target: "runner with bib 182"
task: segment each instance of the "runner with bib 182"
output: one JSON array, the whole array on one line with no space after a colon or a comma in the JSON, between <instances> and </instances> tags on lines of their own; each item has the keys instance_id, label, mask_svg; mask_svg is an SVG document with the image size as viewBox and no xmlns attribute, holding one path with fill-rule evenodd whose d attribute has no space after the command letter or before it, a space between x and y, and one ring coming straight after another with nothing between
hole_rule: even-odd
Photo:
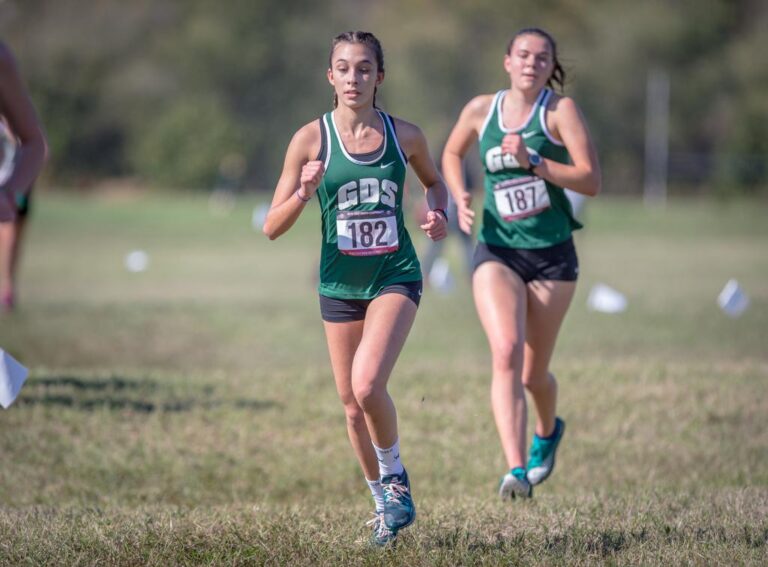
<instances>
[{"instance_id":1,"label":"runner with bib 182","mask_svg":"<svg viewBox=\"0 0 768 567\"><path fill-rule=\"evenodd\" d=\"M548 369L559 330L573 296L578 272L578 262L571 233L582 226L574 217L563 187L591 197L600 192L601 178L597 156L581 113L572 99L552 92L553 83L563 89L565 74L558 60L555 41L545 30L529 27L518 32L509 42L503 65L510 78L510 88L474 98L464 108L446 144L442 158L443 173L458 207L460 228L469 234L475 217L462 174L462 161L473 141L477 139L485 174L482 222L474 258L473 292L479 317L488 339L492 358L491 403L508 470L501 480L498 492L503 499L532 496L533 486L544 481L552 473L557 449L566 425L556 414L557 382ZM537 411L536 428L530 452L526 457L527 408L525 389L530 393Z\"/></svg>"},{"instance_id":2,"label":"runner with bib 182","mask_svg":"<svg viewBox=\"0 0 768 567\"><path fill-rule=\"evenodd\" d=\"M373 529L371 540L375 545L386 545L394 541L399 531L414 522L415 512L408 476L401 462L396 410L387 388L389 377L414 320L422 289L420 265L403 221L403 193L407 163L411 166L424 187L430 210L421 229L434 241L447 235L446 212L447 190L431 158L424 136L419 128L384 112L375 106L376 89L384 79L383 51L376 37L367 32L345 32L333 40L327 77L334 89L334 110L298 130L288 146L283 169L263 230L272 240L289 229L315 194L319 197L322 222L322 239L319 288L321 312L337 390L345 409L348 435L374 499L376 511L369 523Z\"/></svg>"}]
</instances>

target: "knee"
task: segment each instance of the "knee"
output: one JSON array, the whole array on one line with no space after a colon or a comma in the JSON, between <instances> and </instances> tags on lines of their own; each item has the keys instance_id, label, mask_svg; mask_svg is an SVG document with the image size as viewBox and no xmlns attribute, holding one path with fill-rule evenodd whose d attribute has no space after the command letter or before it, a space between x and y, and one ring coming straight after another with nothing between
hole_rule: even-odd
<instances>
[{"instance_id":1,"label":"knee","mask_svg":"<svg viewBox=\"0 0 768 567\"><path fill-rule=\"evenodd\" d=\"M345 406L345 412L347 424L353 428L358 429L362 427L367 427L365 420L365 415L361 407L356 403L355 403L353 407Z\"/></svg>"},{"instance_id":2,"label":"knee","mask_svg":"<svg viewBox=\"0 0 768 567\"><path fill-rule=\"evenodd\" d=\"M378 402L378 401L386 392L384 388L377 386L376 382L372 379L361 378L353 383L353 390L355 399L359 407L365 412L369 412Z\"/></svg>"},{"instance_id":3,"label":"knee","mask_svg":"<svg viewBox=\"0 0 768 567\"><path fill-rule=\"evenodd\" d=\"M509 370L514 368L522 363L524 354L524 341L513 340L493 345L492 350L493 365L496 370Z\"/></svg>"},{"instance_id":4,"label":"knee","mask_svg":"<svg viewBox=\"0 0 768 567\"><path fill-rule=\"evenodd\" d=\"M343 405L347 424L355 428L365 424L365 419L363 410L358 403L355 397L351 393L342 397L341 400Z\"/></svg>"},{"instance_id":5,"label":"knee","mask_svg":"<svg viewBox=\"0 0 768 567\"><path fill-rule=\"evenodd\" d=\"M530 371L525 373L523 377L523 384L528 391L535 392L545 391L556 387L556 382L554 376L546 370L541 372Z\"/></svg>"},{"instance_id":6,"label":"knee","mask_svg":"<svg viewBox=\"0 0 768 567\"><path fill-rule=\"evenodd\" d=\"M540 384L531 373L525 373L523 376L523 385L525 389L531 392L536 392L541 389Z\"/></svg>"}]
</instances>

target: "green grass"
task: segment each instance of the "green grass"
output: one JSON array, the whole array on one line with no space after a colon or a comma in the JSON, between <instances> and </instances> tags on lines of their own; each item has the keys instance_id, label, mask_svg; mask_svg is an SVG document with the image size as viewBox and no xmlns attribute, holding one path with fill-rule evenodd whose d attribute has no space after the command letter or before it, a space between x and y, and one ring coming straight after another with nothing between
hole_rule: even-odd
<instances>
[{"instance_id":1,"label":"green grass","mask_svg":"<svg viewBox=\"0 0 768 567\"><path fill-rule=\"evenodd\" d=\"M13 408L0 412L0 564L536 565L623 564L764 564L768 555L768 358L765 335L768 324L768 206L759 203L673 202L664 210L647 210L637 203L600 198L589 205L586 229L577 236L582 275L552 366L560 381L560 411L569 424L556 472L529 502L501 503L494 492L504 464L489 408L489 356L465 281L449 296L427 290L416 323L389 386L399 411L404 460L411 476L420 517L395 550L380 552L364 546L370 497L345 435L344 416L333 388L313 281L320 247L314 206L292 231L273 244L249 226L253 201L242 200L229 217L210 215L205 198L173 197L89 198L51 193L39 197L24 258L19 311L0 319L0 345L32 369L30 377ZM630 309L619 316L588 312L585 297L595 282L604 282L627 294ZM716 295L731 276L739 280L752 298L751 308L739 319L726 318L716 306ZM151 261L148 272L127 273L122 258L133 249L146 249ZM448 247L454 272L460 271L457 244Z\"/></svg>"}]
</instances>

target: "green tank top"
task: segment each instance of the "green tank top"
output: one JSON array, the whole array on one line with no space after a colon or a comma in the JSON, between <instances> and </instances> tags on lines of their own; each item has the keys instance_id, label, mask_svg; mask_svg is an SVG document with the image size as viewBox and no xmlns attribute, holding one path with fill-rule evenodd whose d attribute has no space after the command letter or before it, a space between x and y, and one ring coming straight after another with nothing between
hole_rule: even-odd
<instances>
[{"instance_id":1,"label":"green tank top","mask_svg":"<svg viewBox=\"0 0 768 567\"><path fill-rule=\"evenodd\" d=\"M478 239L486 244L511 248L531 249L548 247L566 241L574 231L583 227L574 217L572 208L563 188L533 175L521 167L514 157L508 154L502 155L500 146L504 136L509 133L520 133L530 153L537 153L543 157L562 163L569 163L569 155L564 145L553 138L546 125L545 117L547 104L553 92L545 87L541 92L526 122L519 129L508 129L503 125L501 108L506 90L499 91L495 96L479 136L479 151L485 174L483 217Z\"/></svg>"},{"instance_id":2,"label":"green tank top","mask_svg":"<svg viewBox=\"0 0 768 567\"><path fill-rule=\"evenodd\" d=\"M377 111L384 125L384 143L374 155L351 156L343 146L331 112L322 116L325 138L325 173L317 192L321 208L323 237L321 252L319 293L328 297L346 299L373 299L386 286L398 283L420 281L421 270L415 250L403 222L403 192L407 161L399 145L391 117L381 111Z\"/></svg>"}]
</instances>

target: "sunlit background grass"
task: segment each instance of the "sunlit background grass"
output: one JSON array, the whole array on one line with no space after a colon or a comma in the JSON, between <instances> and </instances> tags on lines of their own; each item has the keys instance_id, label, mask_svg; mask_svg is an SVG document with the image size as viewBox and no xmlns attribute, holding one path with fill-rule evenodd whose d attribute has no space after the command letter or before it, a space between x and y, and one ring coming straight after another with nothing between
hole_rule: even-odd
<instances>
[{"instance_id":1,"label":"sunlit background grass","mask_svg":"<svg viewBox=\"0 0 768 567\"><path fill-rule=\"evenodd\" d=\"M450 242L448 258L457 284L450 293L427 288L415 326L389 385L398 408L404 461L411 475L420 518L394 550L383 554L365 547L368 492L346 438L343 413L333 387L314 288L319 248L318 212L312 208L286 237L271 243L251 226L256 198L240 198L231 211L212 210L205 197L104 194L94 199L46 192L38 201L24 258L18 312L0 319L0 345L32 370L15 406L0 414L0 559L3 563L294 564L581 564L599 562L658 564L761 564L768 553L768 358L764 331L768 328L768 206L757 202L673 201L664 209L647 209L636 202L601 198L587 206L586 229L576 237L582 267L579 289L563 329L552 369L560 380L560 412L569 424L554 476L527 502L497 502L496 483L505 469L488 405L489 356L462 271L457 242ZM588 291L602 281L626 295L629 309L616 316L587 310ZM736 278L751 297L751 308L736 320L718 310L716 297L729 278ZM147 271L132 274L124 266L125 255L143 249L150 257ZM427 245L408 220L420 249Z\"/></svg>"}]
</instances>

